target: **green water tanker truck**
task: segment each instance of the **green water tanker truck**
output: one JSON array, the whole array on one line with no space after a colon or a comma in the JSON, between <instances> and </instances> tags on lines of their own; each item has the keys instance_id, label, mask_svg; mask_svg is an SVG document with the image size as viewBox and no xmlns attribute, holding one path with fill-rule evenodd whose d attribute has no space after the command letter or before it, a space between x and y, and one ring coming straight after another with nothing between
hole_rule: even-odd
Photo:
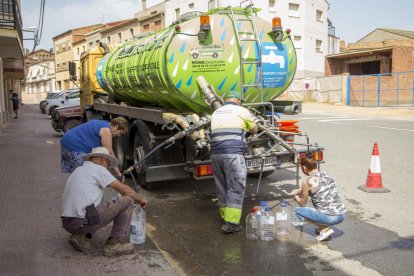
<instances>
[{"instance_id":1,"label":"green water tanker truck","mask_svg":"<svg viewBox=\"0 0 414 276\"><path fill-rule=\"evenodd\" d=\"M143 188L153 189L161 182L188 178L203 179L213 176L209 157L210 151L210 133L209 122L211 113L222 104L224 98L232 89L241 92L245 106L256 115L260 124L260 133L247 138L246 159L249 175L264 177L281 168L297 167L296 160L299 155L308 152L318 153L321 149L310 144L308 139L303 144L295 142L292 137L303 136L299 131L281 131L276 114L283 110L292 113L298 112L299 104L281 106L273 100L286 90L294 78L297 61L295 50L288 31L282 30L279 19L275 18L272 24L256 16L256 10L250 6L246 8L219 8L204 14L193 14L158 32L140 35L117 47L103 43L82 55L80 65L81 103L85 120L125 116L130 122L129 133L114 140L114 150L121 163L121 169L133 168Z\"/></svg>"}]
</instances>

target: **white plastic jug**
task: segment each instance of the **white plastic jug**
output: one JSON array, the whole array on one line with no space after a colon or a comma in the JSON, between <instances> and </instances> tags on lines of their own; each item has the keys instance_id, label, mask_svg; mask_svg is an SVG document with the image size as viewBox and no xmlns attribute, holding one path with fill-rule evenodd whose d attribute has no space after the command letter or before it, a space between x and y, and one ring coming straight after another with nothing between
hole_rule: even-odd
<instances>
[{"instance_id":1,"label":"white plastic jug","mask_svg":"<svg viewBox=\"0 0 414 276\"><path fill-rule=\"evenodd\" d=\"M146 219L145 210L139 205L135 205L131 220L130 227L130 242L133 244L141 244L145 242L146 238Z\"/></svg>"}]
</instances>

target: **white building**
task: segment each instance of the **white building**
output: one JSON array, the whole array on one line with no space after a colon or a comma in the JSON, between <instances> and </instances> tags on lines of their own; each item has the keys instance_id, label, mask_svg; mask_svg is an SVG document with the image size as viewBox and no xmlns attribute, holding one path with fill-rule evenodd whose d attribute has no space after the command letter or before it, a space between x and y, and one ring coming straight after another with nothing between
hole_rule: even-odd
<instances>
[{"instance_id":1,"label":"white building","mask_svg":"<svg viewBox=\"0 0 414 276\"><path fill-rule=\"evenodd\" d=\"M37 103L42 100L46 97L47 92L55 91L55 69L54 56L53 52L48 51L41 49L29 54L25 57L26 69L26 75L25 82L22 95L22 101L26 103Z\"/></svg>"},{"instance_id":2,"label":"white building","mask_svg":"<svg viewBox=\"0 0 414 276\"><path fill-rule=\"evenodd\" d=\"M324 76L324 61L330 47L328 37L328 25L327 12L329 8L329 3L325 0L263 0L259 1L252 1L256 7L261 9L258 16L270 22L274 16L282 18L282 25L284 29L288 28L291 29L291 37L295 45L297 53L297 72L295 78L306 78L320 76ZM169 26L182 15L188 12L197 11L205 12L218 7L235 6L239 6L242 1L234 0L210 0L206 1L184 0L166 0L165 5L165 26ZM244 1L243 5L249 4L251 1Z\"/></svg>"}]
</instances>

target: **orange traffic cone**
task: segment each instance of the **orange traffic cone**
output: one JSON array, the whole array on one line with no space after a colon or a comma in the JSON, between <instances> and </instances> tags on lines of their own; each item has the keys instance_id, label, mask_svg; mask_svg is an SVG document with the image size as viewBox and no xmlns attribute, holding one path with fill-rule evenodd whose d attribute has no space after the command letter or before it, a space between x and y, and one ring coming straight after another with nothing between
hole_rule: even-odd
<instances>
[{"instance_id":1,"label":"orange traffic cone","mask_svg":"<svg viewBox=\"0 0 414 276\"><path fill-rule=\"evenodd\" d=\"M381 173L380 160L378 148L378 144L374 142L374 146L372 152L372 156L369 171L368 169L368 174L366 183L365 187L364 185L359 186L358 188L366 192L370 192L381 193L390 192L390 190L382 186L382 180Z\"/></svg>"}]
</instances>

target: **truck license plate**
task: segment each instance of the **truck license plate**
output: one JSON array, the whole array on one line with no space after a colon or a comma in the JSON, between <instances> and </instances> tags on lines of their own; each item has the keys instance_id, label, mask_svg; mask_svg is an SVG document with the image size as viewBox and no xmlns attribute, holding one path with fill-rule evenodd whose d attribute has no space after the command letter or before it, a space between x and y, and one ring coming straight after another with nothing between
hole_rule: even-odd
<instances>
[{"instance_id":1,"label":"truck license plate","mask_svg":"<svg viewBox=\"0 0 414 276\"><path fill-rule=\"evenodd\" d=\"M260 167L262 162L262 159L263 158L259 158L255 159L252 159L246 160L246 164L247 168L251 168ZM269 156L271 157L266 157L263 161L264 162L264 166L270 165L274 165L277 164L277 157L275 156Z\"/></svg>"}]
</instances>

